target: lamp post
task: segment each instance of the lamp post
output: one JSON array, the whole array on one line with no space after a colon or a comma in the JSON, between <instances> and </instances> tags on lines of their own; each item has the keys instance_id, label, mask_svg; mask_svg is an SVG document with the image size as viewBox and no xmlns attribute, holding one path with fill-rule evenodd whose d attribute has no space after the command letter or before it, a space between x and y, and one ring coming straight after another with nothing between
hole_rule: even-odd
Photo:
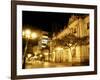
<instances>
[{"instance_id":1,"label":"lamp post","mask_svg":"<svg viewBox=\"0 0 100 80\"><path fill-rule=\"evenodd\" d=\"M22 68L25 69L26 56L27 50L29 39L36 39L37 37L37 33L36 32L32 32L28 29L22 32L24 33L22 34L26 39L26 43L23 56L23 63Z\"/></svg>"},{"instance_id":2,"label":"lamp post","mask_svg":"<svg viewBox=\"0 0 100 80\"><path fill-rule=\"evenodd\" d=\"M27 47L29 38L30 38L31 31L29 30L25 30L24 32L23 30L23 35L26 39L26 43L23 56L23 61L22 68L24 69L25 68L26 56Z\"/></svg>"}]
</instances>

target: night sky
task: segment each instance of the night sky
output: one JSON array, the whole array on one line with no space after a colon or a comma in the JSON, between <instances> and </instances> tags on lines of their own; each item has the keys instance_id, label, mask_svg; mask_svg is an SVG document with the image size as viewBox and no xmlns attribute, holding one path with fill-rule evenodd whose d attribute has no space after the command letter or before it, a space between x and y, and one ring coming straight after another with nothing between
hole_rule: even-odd
<instances>
[{"instance_id":1,"label":"night sky","mask_svg":"<svg viewBox=\"0 0 100 80\"><path fill-rule=\"evenodd\" d=\"M60 13L46 12L39 12L27 11L23 11L23 19L22 17L23 21L22 20L23 24L23 29L26 28L28 27L26 26L30 26L30 28L44 30L42 31L52 32L54 30L55 31L56 30L60 31L59 30L64 28L64 25L67 25L69 18L71 15L72 14Z\"/></svg>"}]
</instances>

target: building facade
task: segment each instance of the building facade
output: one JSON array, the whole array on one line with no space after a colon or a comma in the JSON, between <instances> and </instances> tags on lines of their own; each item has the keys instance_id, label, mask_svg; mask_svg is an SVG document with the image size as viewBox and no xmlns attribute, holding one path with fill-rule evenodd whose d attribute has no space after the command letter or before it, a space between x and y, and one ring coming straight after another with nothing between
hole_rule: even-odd
<instances>
[{"instance_id":1,"label":"building facade","mask_svg":"<svg viewBox=\"0 0 100 80\"><path fill-rule=\"evenodd\" d=\"M72 34L76 37L80 38L84 39L83 38L87 36L88 38L89 36L89 15L85 15L77 16L73 15L69 18L69 22L68 25L64 27L65 28L51 39L54 40L58 39L63 40L63 38L65 35ZM89 49L89 44L80 44L82 45L73 46L69 48L64 49L66 48L64 48L63 52L58 52L60 51L56 52L52 52L53 58L52 60L55 62L60 60L60 62L71 62L75 63L73 62L77 63L82 62L87 62L85 63L89 64L89 51L90 47ZM88 40L89 42L89 37Z\"/></svg>"}]
</instances>

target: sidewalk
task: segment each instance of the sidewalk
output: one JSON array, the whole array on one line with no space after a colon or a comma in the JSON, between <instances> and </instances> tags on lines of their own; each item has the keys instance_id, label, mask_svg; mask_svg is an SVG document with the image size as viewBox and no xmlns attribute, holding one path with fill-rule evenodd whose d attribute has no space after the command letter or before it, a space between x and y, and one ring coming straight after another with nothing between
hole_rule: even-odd
<instances>
[{"instance_id":1,"label":"sidewalk","mask_svg":"<svg viewBox=\"0 0 100 80\"><path fill-rule=\"evenodd\" d=\"M63 67L72 66L72 63L59 63L47 62L39 61L35 61L31 64L26 64L26 68L43 68L56 67Z\"/></svg>"}]
</instances>

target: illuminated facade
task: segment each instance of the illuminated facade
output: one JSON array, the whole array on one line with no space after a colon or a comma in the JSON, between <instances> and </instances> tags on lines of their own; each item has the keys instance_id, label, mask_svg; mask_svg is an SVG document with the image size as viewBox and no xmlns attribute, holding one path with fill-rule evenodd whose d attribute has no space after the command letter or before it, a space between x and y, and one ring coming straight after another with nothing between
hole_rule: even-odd
<instances>
[{"instance_id":1,"label":"illuminated facade","mask_svg":"<svg viewBox=\"0 0 100 80\"><path fill-rule=\"evenodd\" d=\"M88 15L82 16L75 16L73 14L69 20L68 26L65 26L64 29L52 38L54 40L59 39L63 39L64 36L70 34L72 34L77 37L82 38L86 36L90 37L89 36L89 16ZM58 52L60 51L56 52L54 52L56 51L52 52L53 58L52 60L55 62L60 60L60 62L77 62L75 63L80 62L88 62L89 60L89 51L90 47L89 49L89 44L85 44L87 45L82 45L78 46L80 45L73 47L69 48L71 49L68 48L63 50L63 52ZM59 54L60 53L62 54Z\"/></svg>"}]
</instances>

